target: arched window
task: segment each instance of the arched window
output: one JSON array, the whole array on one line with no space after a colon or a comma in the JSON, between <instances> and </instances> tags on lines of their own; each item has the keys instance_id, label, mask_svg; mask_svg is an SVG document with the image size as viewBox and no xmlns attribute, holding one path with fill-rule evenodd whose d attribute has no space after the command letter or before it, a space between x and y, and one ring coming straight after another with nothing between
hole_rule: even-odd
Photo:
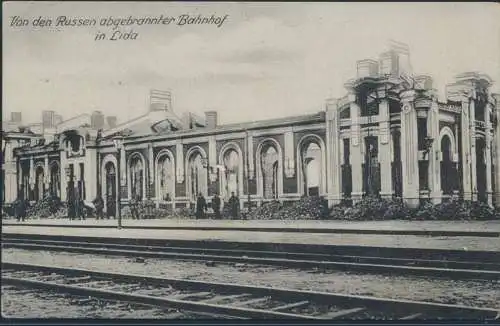
<instances>
[{"instance_id":1,"label":"arched window","mask_svg":"<svg viewBox=\"0 0 500 326\"><path fill-rule=\"evenodd\" d=\"M174 197L175 177L174 169L174 165L171 159L168 155L163 155L159 158L157 167L158 179L158 196L159 200L164 201L172 201Z\"/></svg>"},{"instance_id":2,"label":"arched window","mask_svg":"<svg viewBox=\"0 0 500 326\"><path fill-rule=\"evenodd\" d=\"M448 195L452 194L454 186L454 175L452 157L452 146L450 138L448 135L444 135L441 139L441 150L442 154L441 169L441 187L444 194Z\"/></svg>"},{"instance_id":3,"label":"arched window","mask_svg":"<svg viewBox=\"0 0 500 326\"><path fill-rule=\"evenodd\" d=\"M268 144L262 148L261 157L261 165L263 180L263 195L265 199L277 198L278 194L278 161L279 159L278 152L274 145Z\"/></svg>"},{"instance_id":4,"label":"arched window","mask_svg":"<svg viewBox=\"0 0 500 326\"><path fill-rule=\"evenodd\" d=\"M208 191L207 184L207 179L208 177L207 170L204 163L206 161L200 151L195 151L189 156L187 173L188 177L188 182L189 192L191 200L196 201L196 197L200 192L203 196L207 196Z\"/></svg>"},{"instance_id":5,"label":"arched window","mask_svg":"<svg viewBox=\"0 0 500 326\"><path fill-rule=\"evenodd\" d=\"M241 182L239 179L239 169L243 167L239 167L240 159L238 154L235 149L231 149L226 151L224 155L224 164L225 190L223 194L224 198L228 199L233 191L239 197L239 183Z\"/></svg>"},{"instance_id":6,"label":"arched window","mask_svg":"<svg viewBox=\"0 0 500 326\"><path fill-rule=\"evenodd\" d=\"M36 168L35 175L35 200L39 201L43 199L44 195L44 171L43 167L39 166Z\"/></svg>"},{"instance_id":7,"label":"arched window","mask_svg":"<svg viewBox=\"0 0 500 326\"><path fill-rule=\"evenodd\" d=\"M134 155L130 162L130 167L131 195L141 200L143 199L144 179L144 164L139 155Z\"/></svg>"},{"instance_id":8,"label":"arched window","mask_svg":"<svg viewBox=\"0 0 500 326\"><path fill-rule=\"evenodd\" d=\"M59 165L57 162L53 162L50 166L50 191L51 195L58 197L60 197L60 174Z\"/></svg>"},{"instance_id":9,"label":"arched window","mask_svg":"<svg viewBox=\"0 0 500 326\"><path fill-rule=\"evenodd\" d=\"M318 144L311 142L302 150L302 166L304 178L304 194L309 196L310 195L319 195L320 191L321 181L321 150Z\"/></svg>"}]
</instances>

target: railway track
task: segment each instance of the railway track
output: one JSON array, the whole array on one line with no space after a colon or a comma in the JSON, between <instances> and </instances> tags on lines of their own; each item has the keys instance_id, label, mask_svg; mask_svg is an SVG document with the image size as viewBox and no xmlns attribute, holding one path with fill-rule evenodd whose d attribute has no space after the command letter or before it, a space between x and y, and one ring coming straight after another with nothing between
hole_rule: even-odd
<instances>
[{"instance_id":1,"label":"railway track","mask_svg":"<svg viewBox=\"0 0 500 326\"><path fill-rule=\"evenodd\" d=\"M494 309L401 300L384 299L372 297L274 288L154 277L50 266L2 262L2 284L25 288L53 291L74 295L126 302L165 308L167 307L189 312L238 318L283 319L317 319L322 320L341 319L410 320L414 319L427 320L451 319L458 320L493 320L499 316L500 312Z\"/></svg>"},{"instance_id":2,"label":"railway track","mask_svg":"<svg viewBox=\"0 0 500 326\"><path fill-rule=\"evenodd\" d=\"M271 251L256 250L220 249L138 245L110 243L54 240L45 240L24 238L8 237L2 240L2 248L18 248L32 250L43 250L105 255L110 255L191 261L202 261L267 265L307 269L326 269L368 273L385 273L405 275L413 275L459 279L469 279L500 280L500 263L471 261L427 259L418 259L383 257L321 254L323 253L306 253Z\"/></svg>"}]
</instances>

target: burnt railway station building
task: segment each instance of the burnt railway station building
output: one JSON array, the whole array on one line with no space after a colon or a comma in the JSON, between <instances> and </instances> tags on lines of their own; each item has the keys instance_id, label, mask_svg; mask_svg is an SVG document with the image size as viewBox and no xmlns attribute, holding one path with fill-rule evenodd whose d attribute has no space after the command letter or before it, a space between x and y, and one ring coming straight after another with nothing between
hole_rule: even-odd
<instances>
[{"instance_id":1,"label":"burnt railway station building","mask_svg":"<svg viewBox=\"0 0 500 326\"><path fill-rule=\"evenodd\" d=\"M8 205L20 196L34 202L49 193L66 200L73 195L90 201L99 195L104 199L107 215L115 216L117 207L127 207L132 196L152 200L158 207L169 208L193 207L198 193L202 193L209 203L215 192L226 202L233 191L238 196L243 210L249 205L257 206L269 201L294 201L305 195L321 195L332 205L345 201L357 201L369 194L385 197L401 197L411 206L418 206L423 200L437 203L455 196L468 200L483 202L500 207L500 95L490 93L492 79L481 73L462 73L446 89L446 101L439 100L431 77L412 73L408 48L401 44L392 47L376 60L358 60L356 78L346 83L346 96L327 100L324 110L315 114L236 124L219 125L217 111L206 112L203 118L190 113L180 117L172 109L170 92L152 91L148 113L118 125L103 123L103 117L96 119L81 116L58 123L51 131L3 130L3 202Z\"/></svg>"}]
</instances>

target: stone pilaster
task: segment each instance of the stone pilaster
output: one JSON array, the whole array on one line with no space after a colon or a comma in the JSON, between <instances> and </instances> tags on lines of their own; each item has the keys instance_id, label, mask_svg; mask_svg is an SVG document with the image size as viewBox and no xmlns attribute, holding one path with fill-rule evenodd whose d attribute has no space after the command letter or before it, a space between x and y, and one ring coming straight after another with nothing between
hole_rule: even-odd
<instances>
[{"instance_id":1,"label":"stone pilaster","mask_svg":"<svg viewBox=\"0 0 500 326\"><path fill-rule=\"evenodd\" d=\"M477 160L476 149L476 141L475 118L475 103L473 97L469 102L469 118L470 116L469 132L468 134L470 138L470 154L471 174L471 178L472 200L477 202L477 173L476 164Z\"/></svg>"},{"instance_id":2,"label":"stone pilaster","mask_svg":"<svg viewBox=\"0 0 500 326\"><path fill-rule=\"evenodd\" d=\"M120 169L119 173L120 175L119 177L121 181L120 182L121 186L125 186L127 182L127 170L128 170L126 158L126 154L125 147L124 147L119 151L117 159L119 161Z\"/></svg>"},{"instance_id":3,"label":"stone pilaster","mask_svg":"<svg viewBox=\"0 0 500 326\"><path fill-rule=\"evenodd\" d=\"M209 179L211 183L216 182L217 178L217 168L216 170L217 162L216 137L215 136L209 136L208 139L208 163L210 167L208 171L209 175Z\"/></svg>"},{"instance_id":4,"label":"stone pilaster","mask_svg":"<svg viewBox=\"0 0 500 326\"><path fill-rule=\"evenodd\" d=\"M351 120L351 128L350 155L350 159L352 170L352 191L351 196L354 203L360 200L363 194L363 179L362 166L363 160L361 139L360 130L360 108L356 101L356 97L354 93L350 93L349 96Z\"/></svg>"},{"instance_id":5,"label":"stone pilaster","mask_svg":"<svg viewBox=\"0 0 500 326\"><path fill-rule=\"evenodd\" d=\"M417 207L419 204L419 182L418 149L418 138L417 117L417 113L414 106L415 92L414 90L409 90L403 92L400 96L402 104L401 121L401 144L402 164L403 186L403 197L410 207Z\"/></svg>"},{"instance_id":6,"label":"stone pilaster","mask_svg":"<svg viewBox=\"0 0 500 326\"><path fill-rule=\"evenodd\" d=\"M393 193L392 184L391 150L390 133L390 124L389 105L388 100L384 97L386 96L385 92L379 92L379 97L383 98L379 104L379 113L380 119L378 143L379 143L379 148L378 159L380 163L381 173L381 196L387 198L391 198Z\"/></svg>"},{"instance_id":7,"label":"stone pilaster","mask_svg":"<svg viewBox=\"0 0 500 326\"><path fill-rule=\"evenodd\" d=\"M61 187L61 198L62 202L67 200L67 191L68 181L66 176L67 160L67 154L66 149L65 151L64 148L60 151L60 170L59 168Z\"/></svg>"},{"instance_id":8,"label":"stone pilaster","mask_svg":"<svg viewBox=\"0 0 500 326\"><path fill-rule=\"evenodd\" d=\"M16 162L13 156L13 145L11 140L7 140L4 145L5 151L5 163L2 167L5 172L5 180L3 180L4 184L5 198L5 203L10 203L14 202L17 196L17 190L18 186L16 172Z\"/></svg>"},{"instance_id":9,"label":"stone pilaster","mask_svg":"<svg viewBox=\"0 0 500 326\"><path fill-rule=\"evenodd\" d=\"M97 157L97 150L93 148L86 148L86 154L84 166L84 178L85 196L85 200L91 201L95 199L97 195L98 189L98 184L91 181L97 179L97 175L98 165L96 165Z\"/></svg>"},{"instance_id":10,"label":"stone pilaster","mask_svg":"<svg viewBox=\"0 0 500 326\"><path fill-rule=\"evenodd\" d=\"M151 143L149 143L148 146L148 173L147 194L147 198L151 198L154 197L154 177L155 173L154 168L154 162L153 147Z\"/></svg>"},{"instance_id":11,"label":"stone pilaster","mask_svg":"<svg viewBox=\"0 0 500 326\"><path fill-rule=\"evenodd\" d=\"M176 179L178 183L183 183L184 181L184 165L183 146L179 139L178 141L177 139L176 146Z\"/></svg>"},{"instance_id":12,"label":"stone pilaster","mask_svg":"<svg viewBox=\"0 0 500 326\"><path fill-rule=\"evenodd\" d=\"M44 157L44 192L48 192L49 189L50 179L49 161L48 154L45 154Z\"/></svg>"},{"instance_id":13,"label":"stone pilaster","mask_svg":"<svg viewBox=\"0 0 500 326\"><path fill-rule=\"evenodd\" d=\"M254 158L253 151L254 153L253 144L253 137L252 135L248 135L247 140L247 152L245 156L247 157L248 175L248 179L252 180L254 177L255 168L254 167L254 161L253 156Z\"/></svg>"},{"instance_id":14,"label":"stone pilaster","mask_svg":"<svg viewBox=\"0 0 500 326\"><path fill-rule=\"evenodd\" d=\"M428 113L427 127L429 135L433 140L431 147L428 154L429 162L429 176L430 196L433 204L437 204L441 202L442 193L441 184L440 148L439 129L439 109L436 96L432 101L430 109Z\"/></svg>"},{"instance_id":15,"label":"stone pilaster","mask_svg":"<svg viewBox=\"0 0 500 326\"><path fill-rule=\"evenodd\" d=\"M340 203L342 199L341 186L342 182L341 177L341 157L339 148L343 148L340 144L341 140L339 136L337 101L335 100L328 100L326 107L326 135L327 157L327 190L328 196L327 196L329 207Z\"/></svg>"},{"instance_id":16,"label":"stone pilaster","mask_svg":"<svg viewBox=\"0 0 500 326\"><path fill-rule=\"evenodd\" d=\"M492 110L492 106L489 102L486 107L485 114L486 136L485 134L486 146L485 150L486 178L486 188L487 202L489 206L492 206L493 199L492 186L492 159L491 155L492 141L492 133L491 135L492 128L492 124L490 120L490 111Z\"/></svg>"},{"instance_id":17,"label":"stone pilaster","mask_svg":"<svg viewBox=\"0 0 500 326\"><path fill-rule=\"evenodd\" d=\"M495 181L495 191L494 195L495 206L500 208L500 94L494 94L495 101L495 105L493 113L496 117L496 121L497 121L493 137L493 145L495 148L495 154L493 158L495 163L494 165L495 169L494 174L495 178L494 183Z\"/></svg>"},{"instance_id":18,"label":"stone pilaster","mask_svg":"<svg viewBox=\"0 0 500 326\"><path fill-rule=\"evenodd\" d=\"M285 154L284 152L285 160L285 174L287 178L291 178L294 176L295 172L295 158L294 160L295 155L293 138L294 136L292 131L287 131L284 133L285 149ZM301 158L296 158L299 159Z\"/></svg>"},{"instance_id":19,"label":"stone pilaster","mask_svg":"<svg viewBox=\"0 0 500 326\"><path fill-rule=\"evenodd\" d=\"M471 124L470 119L469 100L467 97L463 97L461 101L462 103L461 125L462 135L462 183L464 200L472 200L472 195L473 191L472 184L472 174L475 174L475 171L471 169L471 137L469 133L469 129Z\"/></svg>"},{"instance_id":20,"label":"stone pilaster","mask_svg":"<svg viewBox=\"0 0 500 326\"><path fill-rule=\"evenodd\" d=\"M34 190L35 186L36 179L35 176L34 162L34 158L32 157L30 157L30 161L29 178L30 190Z\"/></svg>"}]
</instances>

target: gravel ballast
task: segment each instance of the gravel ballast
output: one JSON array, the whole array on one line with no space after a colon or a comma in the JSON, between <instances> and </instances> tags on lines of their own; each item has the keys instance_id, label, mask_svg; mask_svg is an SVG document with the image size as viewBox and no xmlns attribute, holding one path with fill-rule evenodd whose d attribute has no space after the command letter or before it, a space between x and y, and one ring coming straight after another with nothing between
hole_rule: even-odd
<instances>
[{"instance_id":1,"label":"gravel ballast","mask_svg":"<svg viewBox=\"0 0 500 326\"><path fill-rule=\"evenodd\" d=\"M85 298L55 293L50 293L27 289L22 287L2 286L2 314L4 318L99 318L114 318L137 319L145 318L152 319L190 319L195 317L188 313L179 312L172 309L160 309L145 305L129 304L121 302L105 301L94 298Z\"/></svg>"},{"instance_id":2,"label":"gravel ballast","mask_svg":"<svg viewBox=\"0 0 500 326\"><path fill-rule=\"evenodd\" d=\"M234 264L187 262L172 260L150 259L138 260L123 257L42 251L35 251L9 248L2 250L3 261L77 268L171 278L178 278L205 281L286 288L358 295L365 295L386 298L414 300L500 309L500 281L469 280L465 281L411 276L390 276L330 271L324 272L241 264Z\"/></svg>"}]
</instances>

